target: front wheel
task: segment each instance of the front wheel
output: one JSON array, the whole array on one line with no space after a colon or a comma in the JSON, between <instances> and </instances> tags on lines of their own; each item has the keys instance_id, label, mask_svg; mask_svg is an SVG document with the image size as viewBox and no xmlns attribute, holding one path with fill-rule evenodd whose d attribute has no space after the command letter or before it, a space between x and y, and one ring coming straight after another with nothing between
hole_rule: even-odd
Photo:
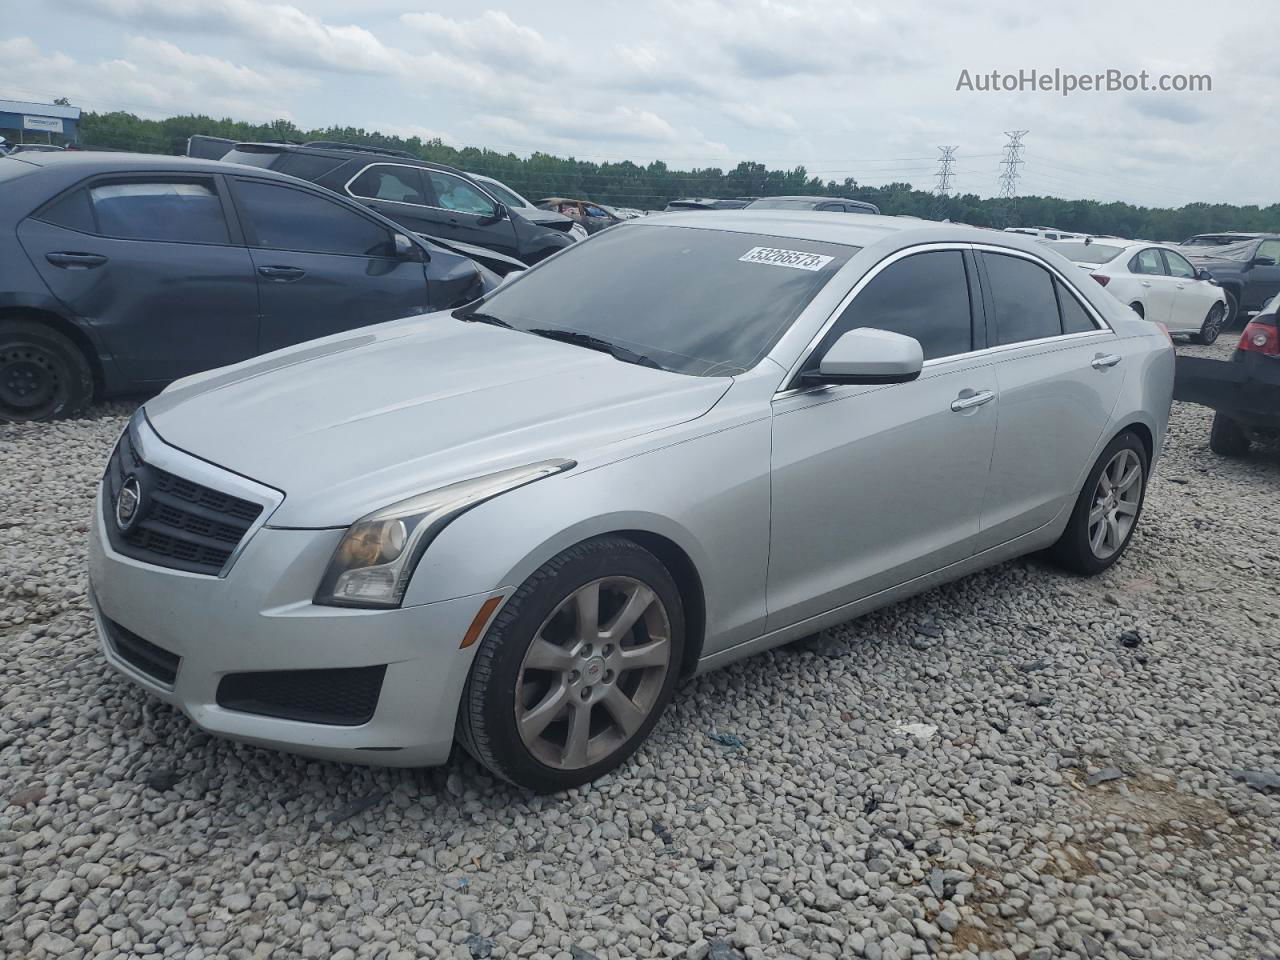
<instances>
[{"instance_id":1,"label":"front wheel","mask_svg":"<svg viewBox=\"0 0 1280 960\"><path fill-rule=\"evenodd\" d=\"M1147 451L1135 433L1126 430L1111 441L1091 469L1063 534L1050 550L1050 556L1067 570L1086 575L1096 575L1114 564L1124 552L1136 527L1144 503L1148 465Z\"/></svg>"},{"instance_id":2,"label":"front wheel","mask_svg":"<svg viewBox=\"0 0 1280 960\"><path fill-rule=\"evenodd\" d=\"M1218 302L1211 307L1202 324L1200 331L1191 338L1194 342L1204 345L1211 345L1216 341L1225 324L1226 310L1224 303Z\"/></svg>"},{"instance_id":3,"label":"front wheel","mask_svg":"<svg viewBox=\"0 0 1280 960\"><path fill-rule=\"evenodd\" d=\"M1222 327L1229 330L1235 323L1239 315L1239 304L1237 296L1230 290L1224 290L1225 298L1225 315Z\"/></svg>"},{"instance_id":4,"label":"front wheel","mask_svg":"<svg viewBox=\"0 0 1280 960\"><path fill-rule=\"evenodd\" d=\"M657 558L630 540L604 536L568 549L537 570L508 600L481 642L461 702L460 738L467 751L499 777L539 793L554 792L581 785L619 766L641 745L671 698L682 664L685 627L680 595L670 574Z\"/></svg>"}]
</instances>

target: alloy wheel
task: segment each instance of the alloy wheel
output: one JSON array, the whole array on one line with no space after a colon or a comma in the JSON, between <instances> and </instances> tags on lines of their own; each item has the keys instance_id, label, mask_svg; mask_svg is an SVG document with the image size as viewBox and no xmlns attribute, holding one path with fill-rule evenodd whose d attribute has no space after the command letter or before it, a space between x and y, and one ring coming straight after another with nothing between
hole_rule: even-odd
<instances>
[{"instance_id":1,"label":"alloy wheel","mask_svg":"<svg viewBox=\"0 0 1280 960\"><path fill-rule=\"evenodd\" d=\"M579 769L601 761L627 743L658 705L671 663L671 621L664 604L650 587L632 577L607 577L586 583L564 599L536 632L523 659L516 685L515 721L523 744L542 764L562 770Z\"/></svg>"},{"instance_id":2,"label":"alloy wheel","mask_svg":"<svg viewBox=\"0 0 1280 960\"><path fill-rule=\"evenodd\" d=\"M1207 344L1215 341L1223 328L1225 321L1225 306L1219 302L1212 307L1201 331L1202 337Z\"/></svg>"},{"instance_id":3,"label":"alloy wheel","mask_svg":"<svg viewBox=\"0 0 1280 960\"><path fill-rule=\"evenodd\" d=\"M1144 481L1142 462L1134 450L1126 448L1117 452L1100 474L1094 493L1088 519L1088 534L1090 549L1098 559L1105 560L1117 553L1124 545L1135 523L1141 502Z\"/></svg>"}]
</instances>

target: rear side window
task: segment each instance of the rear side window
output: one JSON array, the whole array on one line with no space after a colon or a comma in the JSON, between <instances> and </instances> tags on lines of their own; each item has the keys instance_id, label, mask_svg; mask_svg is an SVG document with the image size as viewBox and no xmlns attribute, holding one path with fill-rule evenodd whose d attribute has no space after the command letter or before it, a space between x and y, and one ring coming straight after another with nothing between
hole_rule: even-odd
<instances>
[{"instance_id":1,"label":"rear side window","mask_svg":"<svg viewBox=\"0 0 1280 960\"><path fill-rule=\"evenodd\" d=\"M379 224L340 204L302 189L269 183L237 180L235 189L237 204L252 246L274 249L359 256L393 256L394 248L391 232Z\"/></svg>"},{"instance_id":2,"label":"rear side window","mask_svg":"<svg viewBox=\"0 0 1280 960\"><path fill-rule=\"evenodd\" d=\"M36 215L36 219L59 226L86 233L95 233L97 229L87 190L77 189L50 204Z\"/></svg>"},{"instance_id":3,"label":"rear side window","mask_svg":"<svg viewBox=\"0 0 1280 960\"><path fill-rule=\"evenodd\" d=\"M229 238L221 203L210 182L151 181L101 184L89 188L89 196L97 223L97 232L105 236L124 239L157 241L226 244Z\"/></svg>"},{"instance_id":4,"label":"rear side window","mask_svg":"<svg viewBox=\"0 0 1280 960\"><path fill-rule=\"evenodd\" d=\"M995 318L994 344L1011 344L1060 335L1062 329L1052 275L1044 268L1026 259L998 254L983 254L991 289Z\"/></svg>"},{"instance_id":5,"label":"rear side window","mask_svg":"<svg viewBox=\"0 0 1280 960\"><path fill-rule=\"evenodd\" d=\"M1062 333L1068 334L1093 331L1098 329L1092 318L1074 294L1062 283L1055 278L1054 282L1058 297L1062 322Z\"/></svg>"},{"instance_id":6,"label":"rear side window","mask_svg":"<svg viewBox=\"0 0 1280 960\"><path fill-rule=\"evenodd\" d=\"M353 180L348 191L356 197L422 205L426 203L419 169L400 165L378 164L368 168Z\"/></svg>"},{"instance_id":7,"label":"rear side window","mask_svg":"<svg viewBox=\"0 0 1280 960\"><path fill-rule=\"evenodd\" d=\"M822 349L816 352L809 365L816 367L822 353L842 334L855 328L879 328L914 338L921 343L925 360L966 353L972 350L972 317L965 263L961 251L933 251L911 255L886 267L861 290L833 326Z\"/></svg>"}]
</instances>

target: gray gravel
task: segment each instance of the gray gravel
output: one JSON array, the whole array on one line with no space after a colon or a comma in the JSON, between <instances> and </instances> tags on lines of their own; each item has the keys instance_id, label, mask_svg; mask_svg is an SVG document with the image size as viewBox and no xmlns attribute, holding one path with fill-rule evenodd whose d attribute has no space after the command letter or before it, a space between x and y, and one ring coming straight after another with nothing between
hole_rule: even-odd
<instances>
[{"instance_id":1,"label":"gray gravel","mask_svg":"<svg viewBox=\"0 0 1280 960\"><path fill-rule=\"evenodd\" d=\"M1280 957L1280 793L1251 787L1240 771L1280 773L1280 454L1265 451L1238 463L1207 452L1208 411L1176 405L1168 452L1127 559L1098 580L1073 579L1032 560L1015 562L686 685L647 745L621 773L561 797L534 799L488 778L469 760L426 772L374 770L314 762L212 739L104 668L84 602L84 533L93 487L130 405L114 403L77 422L0 429L0 957L457 958L805 957L1210 958Z\"/></svg>"}]
</instances>

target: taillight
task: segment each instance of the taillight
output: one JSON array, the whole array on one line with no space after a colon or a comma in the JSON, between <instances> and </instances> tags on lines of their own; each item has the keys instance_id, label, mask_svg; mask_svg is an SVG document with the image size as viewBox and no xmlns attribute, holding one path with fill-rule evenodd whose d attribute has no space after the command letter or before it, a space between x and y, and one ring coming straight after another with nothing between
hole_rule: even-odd
<instances>
[{"instance_id":1,"label":"taillight","mask_svg":"<svg viewBox=\"0 0 1280 960\"><path fill-rule=\"evenodd\" d=\"M1171 345L1173 344L1172 337L1169 329L1165 323L1160 321L1154 321L1155 324L1165 336Z\"/></svg>"},{"instance_id":2,"label":"taillight","mask_svg":"<svg viewBox=\"0 0 1280 960\"><path fill-rule=\"evenodd\" d=\"M1280 356L1280 331L1274 321L1268 322L1258 319L1249 322L1245 328L1238 346L1240 350L1256 352L1273 356Z\"/></svg>"},{"instance_id":3,"label":"taillight","mask_svg":"<svg viewBox=\"0 0 1280 960\"><path fill-rule=\"evenodd\" d=\"M1111 278L1109 276L1100 274L1091 274L1092 278L1104 287L1108 284Z\"/></svg>"}]
</instances>

